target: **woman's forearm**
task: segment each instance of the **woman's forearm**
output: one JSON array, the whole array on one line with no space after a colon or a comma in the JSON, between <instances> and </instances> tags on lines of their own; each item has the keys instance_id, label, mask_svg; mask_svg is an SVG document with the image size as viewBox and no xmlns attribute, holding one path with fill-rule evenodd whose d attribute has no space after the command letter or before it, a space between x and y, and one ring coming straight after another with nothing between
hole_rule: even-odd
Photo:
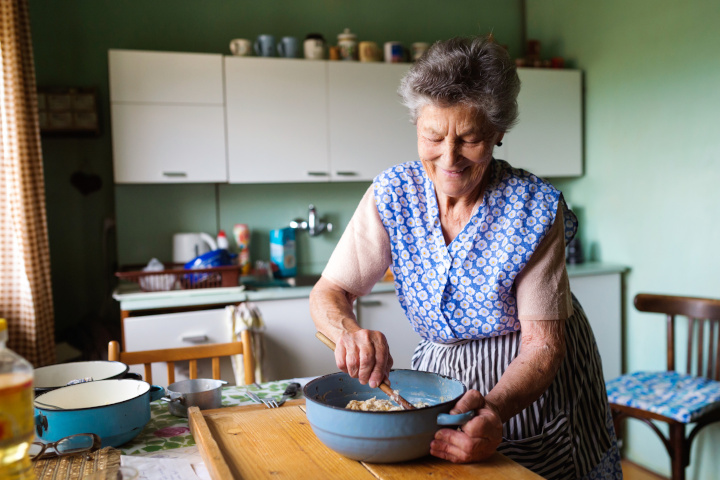
<instances>
[{"instance_id":1,"label":"woman's forearm","mask_svg":"<svg viewBox=\"0 0 720 480\"><path fill-rule=\"evenodd\" d=\"M321 332L336 343L344 332L355 332L360 329L353 311L353 303L357 297L336 286L331 282L321 277L311 292L310 297L310 313L317 330Z\"/></svg>"},{"instance_id":2,"label":"woman's forearm","mask_svg":"<svg viewBox=\"0 0 720 480\"><path fill-rule=\"evenodd\" d=\"M554 320L550 321L524 321L521 328L522 336L520 351L518 355L510 364L494 388L486 395L485 400L496 409L503 423L519 413L530 405L544 393L553 381L565 355L564 320Z\"/></svg>"},{"instance_id":3,"label":"woman's forearm","mask_svg":"<svg viewBox=\"0 0 720 480\"><path fill-rule=\"evenodd\" d=\"M335 342L335 357L338 368L353 377L357 377L362 385L368 383L374 388L387 378L393 362L385 336L381 332L361 328L358 324L352 306L357 297L338 287L328 280L321 278L313 289L310 296L310 311L317 330Z\"/></svg>"}]
</instances>

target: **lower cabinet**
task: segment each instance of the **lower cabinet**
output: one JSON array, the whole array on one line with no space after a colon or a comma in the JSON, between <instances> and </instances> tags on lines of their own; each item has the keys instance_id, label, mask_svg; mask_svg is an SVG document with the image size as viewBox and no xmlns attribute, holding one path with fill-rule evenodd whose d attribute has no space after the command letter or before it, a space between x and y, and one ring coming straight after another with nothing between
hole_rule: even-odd
<instances>
[{"instance_id":1,"label":"lower cabinet","mask_svg":"<svg viewBox=\"0 0 720 480\"><path fill-rule=\"evenodd\" d=\"M315 337L316 330L310 314L308 297L286 299L255 301L266 325L265 335L264 368L266 380L273 380L322 375L338 371L333 353ZM187 312L129 317L124 320L124 350L131 351L180 347L206 343L220 343L230 341L231 335L224 308ZM621 272L594 274L578 273L569 268L571 290L583 306L593 330L602 360L605 378L610 379L620 375L622 366L622 309ZM393 369L410 369L412 356L420 338L410 325L394 292L375 293L359 298L356 305L358 321L363 328L378 330L385 334L394 360ZM153 384L167 385L166 369L164 365L153 365ZM223 379L234 385L234 376L229 359L223 359L221 366ZM176 380L187 379L188 365L177 363L176 368ZM199 363L199 376L211 376L210 360ZM142 374L143 366L134 366L130 370Z\"/></svg>"},{"instance_id":2,"label":"lower cabinet","mask_svg":"<svg viewBox=\"0 0 720 480\"><path fill-rule=\"evenodd\" d=\"M605 381L622 375L622 280L620 272L589 275L569 275L571 290L582 306L594 333L603 366Z\"/></svg>"},{"instance_id":3,"label":"lower cabinet","mask_svg":"<svg viewBox=\"0 0 720 480\"><path fill-rule=\"evenodd\" d=\"M324 375L338 371L335 361L333 352L319 341L315 336L316 330L310 314L308 297L289 299L261 301L254 302L261 312L266 327L265 334L265 348L264 363L266 380L275 380L299 377L316 376Z\"/></svg>"},{"instance_id":4,"label":"lower cabinet","mask_svg":"<svg viewBox=\"0 0 720 480\"><path fill-rule=\"evenodd\" d=\"M125 318L123 323L124 343L121 347L126 351L137 351L184 347L202 344L231 342L230 328L225 316L225 308L187 312L139 316ZM167 370L165 364L160 363L152 365L153 384L168 386ZM235 385L233 370L229 358L222 358L221 363L221 378ZM189 371L188 362L175 362L175 381L188 379ZM203 378L212 378L211 359L198 361L198 377ZM141 365L130 366L130 371L143 375L144 367Z\"/></svg>"}]
</instances>

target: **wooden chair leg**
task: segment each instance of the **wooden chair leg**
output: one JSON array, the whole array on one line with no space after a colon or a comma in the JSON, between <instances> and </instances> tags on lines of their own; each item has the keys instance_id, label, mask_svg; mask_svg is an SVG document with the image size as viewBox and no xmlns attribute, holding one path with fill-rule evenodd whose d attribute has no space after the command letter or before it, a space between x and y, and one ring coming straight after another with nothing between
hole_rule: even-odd
<instances>
[{"instance_id":1,"label":"wooden chair leg","mask_svg":"<svg viewBox=\"0 0 720 480\"><path fill-rule=\"evenodd\" d=\"M670 424L670 431L671 460L672 480L685 480L685 469L688 462L685 453L685 425L681 424Z\"/></svg>"},{"instance_id":2,"label":"wooden chair leg","mask_svg":"<svg viewBox=\"0 0 720 480\"><path fill-rule=\"evenodd\" d=\"M623 418L620 413L614 410L611 410L612 418L616 437L619 442L622 438L622 422Z\"/></svg>"}]
</instances>

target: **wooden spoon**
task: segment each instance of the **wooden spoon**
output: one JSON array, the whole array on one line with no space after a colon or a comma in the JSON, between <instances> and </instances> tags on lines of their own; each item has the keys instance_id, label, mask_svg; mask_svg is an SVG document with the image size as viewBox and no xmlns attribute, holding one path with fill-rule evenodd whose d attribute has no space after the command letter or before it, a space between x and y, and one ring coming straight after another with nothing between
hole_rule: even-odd
<instances>
[{"instance_id":1,"label":"wooden spoon","mask_svg":"<svg viewBox=\"0 0 720 480\"><path fill-rule=\"evenodd\" d=\"M414 406L397 393L393 391L389 384L387 379L382 383L378 387L389 397L396 403L401 406L405 410L413 410L417 408ZM316 332L316 337L332 350L335 351L336 346L334 342L328 338L321 332Z\"/></svg>"}]
</instances>

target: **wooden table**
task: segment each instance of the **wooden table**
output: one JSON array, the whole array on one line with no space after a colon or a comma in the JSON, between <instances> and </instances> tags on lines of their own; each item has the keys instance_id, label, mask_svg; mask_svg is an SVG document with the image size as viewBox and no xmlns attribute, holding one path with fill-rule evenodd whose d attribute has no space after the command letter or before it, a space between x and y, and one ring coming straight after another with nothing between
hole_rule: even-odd
<instances>
[{"instance_id":1,"label":"wooden table","mask_svg":"<svg viewBox=\"0 0 720 480\"><path fill-rule=\"evenodd\" d=\"M201 411L191 406L189 420L190 428L209 472L213 480L240 479L279 479L283 478L383 480L434 478L453 479L457 478L525 480L542 478L499 453L484 462L464 465L458 465L430 456L413 461L394 464L372 464L349 459L329 449L314 434L305 414L305 400L290 400L278 409L268 409L261 405L243 406Z\"/></svg>"}]
</instances>

